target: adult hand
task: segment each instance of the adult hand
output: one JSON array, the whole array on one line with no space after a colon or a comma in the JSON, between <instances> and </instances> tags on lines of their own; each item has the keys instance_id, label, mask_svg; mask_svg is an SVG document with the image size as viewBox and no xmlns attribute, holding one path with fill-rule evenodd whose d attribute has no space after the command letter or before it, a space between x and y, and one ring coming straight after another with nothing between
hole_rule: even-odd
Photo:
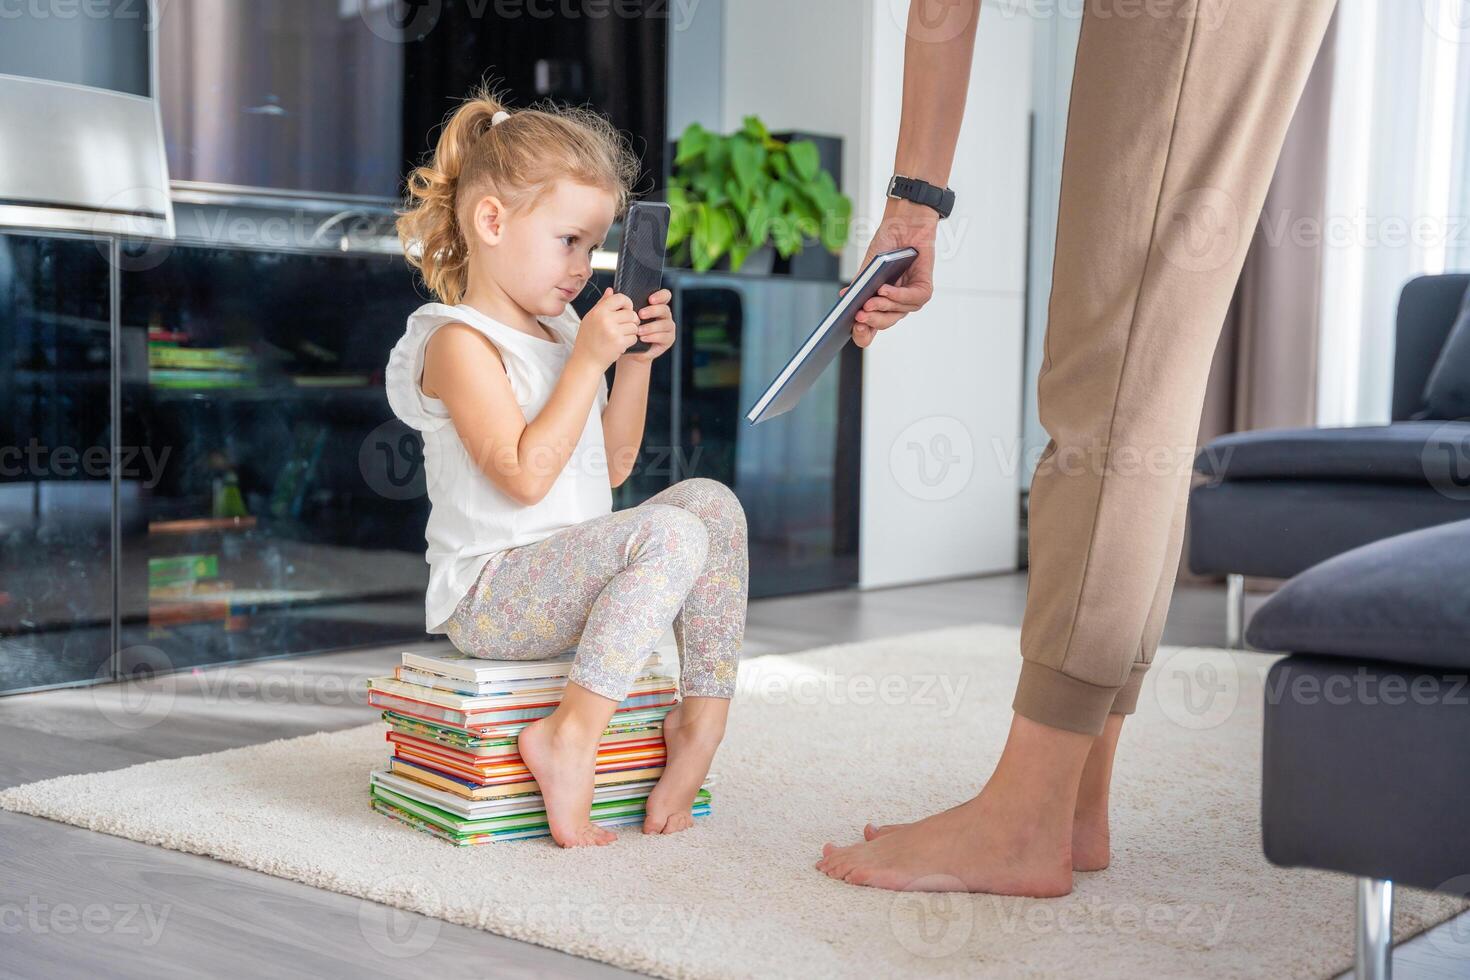
<instances>
[{"instance_id":1,"label":"adult hand","mask_svg":"<svg viewBox=\"0 0 1470 980\"><path fill-rule=\"evenodd\" d=\"M879 331L892 326L906 315L923 307L933 296L934 247L939 216L932 208L909 201L890 198L882 219L859 270L864 269L874 256L880 253L910 246L918 251L918 257L895 284L882 286L878 293L865 302L853 330L853 340L860 347L868 346ZM838 293L845 294L850 284Z\"/></svg>"}]
</instances>

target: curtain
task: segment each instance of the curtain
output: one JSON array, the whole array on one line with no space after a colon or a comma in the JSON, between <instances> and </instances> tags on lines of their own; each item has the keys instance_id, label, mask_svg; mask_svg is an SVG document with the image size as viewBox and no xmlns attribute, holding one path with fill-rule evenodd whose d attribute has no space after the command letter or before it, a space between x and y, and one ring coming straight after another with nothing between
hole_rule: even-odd
<instances>
[{"instance_id":1,"label":"curtain","mask_svg":"<svg viewBox=\"0 0 1470 980\"><path fill-rule=\"evenodd\" d=\"M1470 263L1470 191L1466 187L1466 158L1470 143L1470 0L1339 0L1338 58L1346 69L1334 91L1329 146L1328 213L1332 219L1323 270L1322 362L1319 377L1317 423L1327 425L1386 423L1390 414L1395 309L1402 284L1413 276L1467 268Z\"/></svg>"},{"instance_id":2,"label":"curtain","mask_svg":"<svg viewBox=\"0 0 1470 980\"><path fill-rule=\"evenodd\" d=\"M1221 334L1206 394L1199 439L1201 445L1224 433L1254 429L1311 425L1314 421L1323 245L1314 231L1324 224L1328 126L1334 73L1334 16L1289 129Z\"/></svg>"},{"instance_id":3,"label":"curtain","mask_svg":"<svg viewBox=\"0 0 1470 980\"><path fill-rule=\"evenodd\" d=\"M1332 18L1293 118L1221 333L1212 366L1202 413L1198 440L1201 447L1221 434L1254 429L1313 425L1315 417L1323 242L1314 232L1325 224L1328 131L1334 84L1336 16ZM1188 571L1186 558L1181 560L1180 582L1203 581Z\"/></svg>"}]
</instances>

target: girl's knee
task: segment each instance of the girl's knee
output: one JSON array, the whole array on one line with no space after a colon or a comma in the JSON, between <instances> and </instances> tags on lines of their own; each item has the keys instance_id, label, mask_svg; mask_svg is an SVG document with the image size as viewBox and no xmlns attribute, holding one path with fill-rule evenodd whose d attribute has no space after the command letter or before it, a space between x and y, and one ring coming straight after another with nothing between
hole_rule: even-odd
<instances>
[{"instance_id":1,"label":"girl's knee","mask_svg":"<svg viewBox=\"0 0 1470 980\"><path fill-rule=\"evenodd\" d=\"M712 511L729 519L743 522L745 517L742 505L733 490L725 484L709 478L696 477L681 481L678 486L685 487L701 512Z\"/></svg>"},{"instance_id":2,"label":"girl's knee","mask_svg":"<svg viewBox=\"0 0 1470 980\"><path fill-rule=\"evenodd\" d=\"M708 551L708 531L702 519L690 511L678 506L654 503L644 505L649 508L650 538L667 551L692 559L696 565L702 565Z\"/></svg>"}]
</instances>

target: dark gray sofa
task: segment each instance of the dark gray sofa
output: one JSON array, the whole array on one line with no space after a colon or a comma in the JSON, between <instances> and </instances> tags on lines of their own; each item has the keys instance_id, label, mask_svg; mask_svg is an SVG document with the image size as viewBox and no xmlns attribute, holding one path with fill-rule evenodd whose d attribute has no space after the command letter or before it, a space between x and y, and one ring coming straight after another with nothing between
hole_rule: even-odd
<instances>
[{"instance_id":1,"label":"dark gray sofa","mask_svg":"<svg viewBox=\"0 0 1470 980\"><path fill-rule=\"evenodd\" d=\"M1262 838L1265 855L1275 864L1337 871L1358 878L1358 980L1389 976L1393 881L1465 897L1470 893L1470 837L1464 821L1470 810L1470 768L1464 761L1470 740L1470 519L1380 540L1329 559L1286 582L1253 617L1247 637L1255 648L1293 653L1272 666L1266 679L1262 776Z\"/></svg>"},{"instance_id":2,"label":"dark gray sofa","mask_svg":"<svg viewBox=\"0 0 1470 980\"><path fill-rule=\"evenodd\" d=\"M1205 480L1194 488L1189 501L1189 568L1198 575L1226 575L1228 587L1227 645L1240 646L1244 576L1288 578L1328 558L1364 544L1409 531L1470 517L1470 422L1423 418L1425 385L1450 335L1470 283L1470 273L1417 277L1402 287L1397 314L1391 425L1370 427L1273 429L1230 434L1208 443L1196 457L1195 471Z\"/></svg>"}]
</instances>

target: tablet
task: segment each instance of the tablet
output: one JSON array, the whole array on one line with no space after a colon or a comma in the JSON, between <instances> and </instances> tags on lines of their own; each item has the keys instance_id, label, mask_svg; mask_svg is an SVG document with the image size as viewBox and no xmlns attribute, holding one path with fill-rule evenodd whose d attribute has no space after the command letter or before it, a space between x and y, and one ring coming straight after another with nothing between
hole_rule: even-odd
<instances>
[{"instance_id":1,"label":"tablet","mask_svg":"<svg viewBox=\"0 0 1470 980\"><path fill-rule=\"evenodd\" d=\"M880 287L897 281L918 256L915 248L907 247L876 255L796 352L745 416L751 424L764 421L791 410L851 338L855 315L866 301L877 293Z\"/></svg>"}]
</instances>

